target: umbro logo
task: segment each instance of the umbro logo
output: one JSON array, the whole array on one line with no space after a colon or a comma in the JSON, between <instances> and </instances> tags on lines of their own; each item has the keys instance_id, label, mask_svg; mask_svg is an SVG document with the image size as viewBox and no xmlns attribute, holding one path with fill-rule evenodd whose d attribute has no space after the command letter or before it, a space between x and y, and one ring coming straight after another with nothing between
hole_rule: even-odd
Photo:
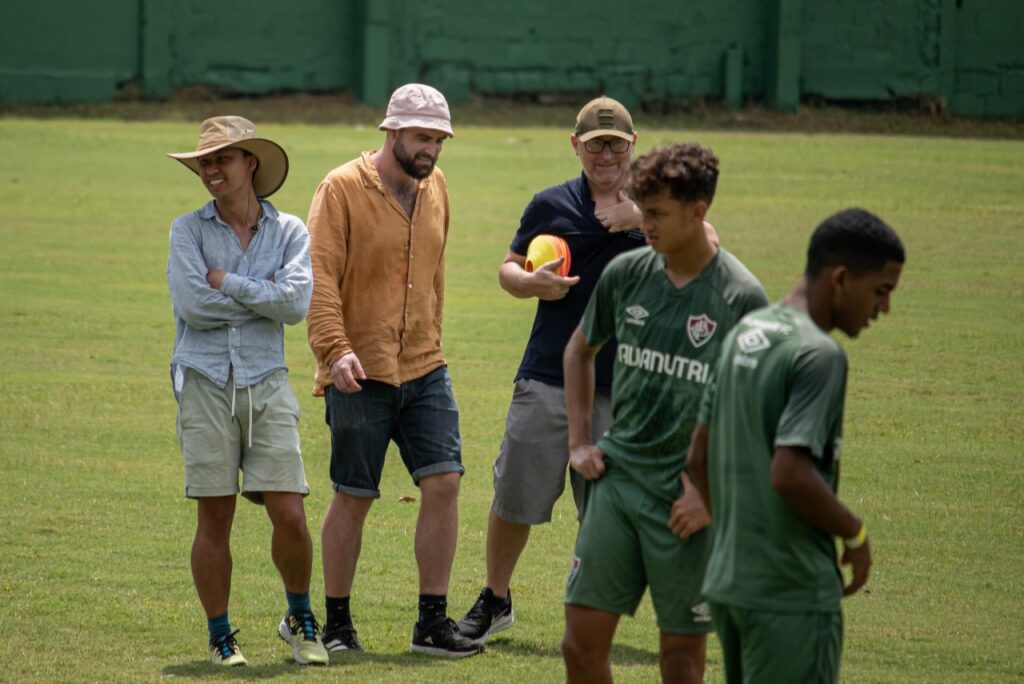
<instances>
[{"instance_id":1,"label":"umbro logo","mask_svg":"<svg viewBox=\"0 0 1024 684\"><path fill-rule=\"evenodd\" d=\"M749 354L769 348L771 344L764 332L758 328L753 328L737 336L736 343L743 352Z\"/></svg>"},{"instance_id":2,"label":"umbro logo","mask_svg":"<svg viewBox=\"0 0 1024 684\"><path fill-rule=\"evenodd\" d=\"M642 326L645 324L645 319L649 316L649 312L640 305L631 305L625 309L627 317L625 322L628 324Z\"/></svg>"},{"instance_id":3,"label":"umbro logo","mask_svg":"<svg viewBox=\"0 0 1024 684\"><path fill-rule=\"evenodd\" d=\"M706 602L702 602L692 607L691 610L694 622L710 622L711 620L710 608Z\"/></svg>"}]
</instances>

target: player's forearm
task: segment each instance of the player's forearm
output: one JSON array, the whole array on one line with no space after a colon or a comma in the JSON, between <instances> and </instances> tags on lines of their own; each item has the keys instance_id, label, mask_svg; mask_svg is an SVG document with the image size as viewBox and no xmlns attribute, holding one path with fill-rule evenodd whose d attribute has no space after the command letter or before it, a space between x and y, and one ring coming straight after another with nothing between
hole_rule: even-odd
<instances>
[{"instance_id":1,"label":"player's forearm","mask_svg":"<svg viewBox=\"0 0 1024 684\"><path fill-rule=\"evenodd\" d=\"M709 435L708 425L698 424L693 433L686 461L687 473L691 482L699 492L706 509L711 513L711 504L707 474L707 458Z\"/></svg>"},{"instance_id":2,"label":"player's forearm","mask_svg":"<svg viewBox=\"0 0 1024 684\"><path fill-rule=\"evenodd\" d=\"M498 276L500 287L513 296L519 298L529 298L537 295L532 289L530 274L526 272L522 266L515 262L507 261L499 268Z\"/></svg>"},{"instance_id":3,"label":"player's forearm","mask_svg":"<svg viewBox=\"0 0 1024 684\"><path fill-rule=\"evenodd\" d=\"M592 417L595 388L594 367L594 355L586 344L578 327L569 341L563 356L564 390L567 414L569 442L569 449L580 445L593 443Z\"/></svg>"},{"instance_id":4,"label":"player's forearm","mask_svg":"<svg viewBox=\"0 0 1024 684\"><path fill-rule=\"evenodd\" d=\"M860 529L862 521L844 505L814 467L811 456L807 450L787 447L778 447L774 455L771 469L772 487L788 507L805 522L828 533L845 539L855 537Z\"/></svg>"}]
</instances>

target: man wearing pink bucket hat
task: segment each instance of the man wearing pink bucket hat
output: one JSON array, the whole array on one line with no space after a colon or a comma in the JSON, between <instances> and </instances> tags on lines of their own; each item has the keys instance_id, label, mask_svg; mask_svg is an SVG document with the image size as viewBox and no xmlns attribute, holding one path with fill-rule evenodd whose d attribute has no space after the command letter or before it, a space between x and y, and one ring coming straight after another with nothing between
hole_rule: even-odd
<instances>
[{"instance_id":1,"label":"man wearing pink bucket hat","mask_svg":"<svg viewBox=\"0 0 1024 684\"><path fill-rule=\"evenodd\" d=\"M444 294L444 254L451 215L445 177L435 165L445 139L453 136L448 105L440 91L423 84L408 84L394 91L379 129L386 131L383 146L329 172L314 194L309 216L314 289L307 322L309 342L317 362L314 394L323 396L331 438L330 476L335 493L324 520L322 539L327 615L323 639L329 651L362 650L352 619L350 596L361 544L363 526L374 499L378 498L387 445L393 440L422 498L414 545L419 572L419 618L413 629L411 651L455 659L479 653L481 646L462 636L447 614L447 595L458 530L457 498L463 469L457 407L440 344Z\"/></svg>"},{"instance_id":2,"label":"man wearing pink bucket hat","mask_svg":"<svg viewBox=\"0 0 1024 684\"><path fill-rule=\"evenodd\" d=\"M308 600L313 551L302 500L309 493L299 447L298 403L289 385L284 357L284 324L296 325L306 314L312 290L307 229L298 217L279 212L266 198L282 186L288 172L288 158L278 143L256 136L254 124L241 116L217 116L203 122L196 151L168 154L196 173L213 199L200 209L176 218L171 226L168 280L177 327L171 369L174 393L178 403L177 431L185 466L186 497L198 500L197 530L190 558L198 596L208 619L211 662L225 666L246 665L227 613L232 567L229 542L242 472L242 496L264 506L273 526L271 554L285 586L288 610L277 631L292 648L293 656L300 664L326 664L329 660Z\"/></svg>"}]
</instances>

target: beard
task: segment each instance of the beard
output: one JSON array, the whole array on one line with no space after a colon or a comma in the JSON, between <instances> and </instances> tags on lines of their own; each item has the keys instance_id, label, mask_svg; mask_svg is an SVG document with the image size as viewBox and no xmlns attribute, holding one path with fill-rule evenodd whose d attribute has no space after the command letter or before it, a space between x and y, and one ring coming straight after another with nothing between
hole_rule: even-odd
<instances>
[{"instance_id":1,"label":"beard","mask_svg":"<svg viewBox=\"0 0 1024 684\"><path fill-rule=\"evenodd\" d=\"M406 174L415 179L421 180L429 176L432 173L437 159L425 154L415 155L410 155L400 139L395 142L393 149L393 154L397 162ZM424 165L423 162L429 162Z\"/></svg>"}]
</instances>

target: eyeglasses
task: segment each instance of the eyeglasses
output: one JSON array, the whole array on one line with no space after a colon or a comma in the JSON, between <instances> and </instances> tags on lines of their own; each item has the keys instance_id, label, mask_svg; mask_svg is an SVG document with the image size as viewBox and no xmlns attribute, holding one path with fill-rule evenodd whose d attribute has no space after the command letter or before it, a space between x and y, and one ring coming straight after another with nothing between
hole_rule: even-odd
<instances>
[{"instance_id":1,"label":"eyeglasses","mask_svg":"<svg viewBox=\"0 0 1024 684\"><path fill-rule=\"evenodd\" d=\"M631 141L620 137L614 137L609 140L605 140L598 138L592 138L584 142L583 145L586 151L594 154L598 154L602 152L606 146L615 154L620 154L626 152L629 148Z\"/></svg>"}]
</instances>

